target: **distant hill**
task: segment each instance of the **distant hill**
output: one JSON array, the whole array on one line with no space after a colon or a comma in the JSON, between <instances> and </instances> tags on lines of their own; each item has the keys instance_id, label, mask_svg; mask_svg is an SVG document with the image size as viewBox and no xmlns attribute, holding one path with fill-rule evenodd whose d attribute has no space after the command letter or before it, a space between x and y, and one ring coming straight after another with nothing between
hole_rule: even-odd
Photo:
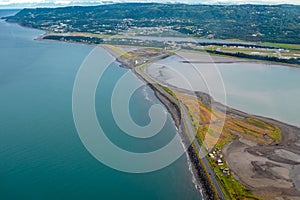
<instances>
[{"instance_id":1,"label":"distant hill","mask_svg":"<svg viewBox=\"0 0 300 200\"><path fill-rule=\"evenodd\" d=\"M8 21L20 23L21 25L46 30L60 32L87 32L92 33L115 34L132 28L141 27L166 27L191 36L219 39L237 39L256 42L266 42L289 43L300 44L300 5L197 5L175 4L137 3L123 3L97 6L81 7L50 8L28 9L24 9L14 16L8 17Z\"/></svg>"}]
</instances>

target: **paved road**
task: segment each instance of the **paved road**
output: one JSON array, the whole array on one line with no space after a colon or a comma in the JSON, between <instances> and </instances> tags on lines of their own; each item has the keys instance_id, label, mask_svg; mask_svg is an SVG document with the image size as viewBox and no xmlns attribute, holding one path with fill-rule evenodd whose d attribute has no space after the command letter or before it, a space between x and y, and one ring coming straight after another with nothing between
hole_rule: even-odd
<instances>
[{"instance_id":1,"label":"paved road","mask_svg":"<svg viewBox=\"0 0 300 200\"><path fill-rule=\"evenodd\" d=\"M219 197L221 200L225 200L225 196L224 196L222 191L220 187L214 172L211 168L209 162L206 157L205 154L198 143L195 139L193 132L193 127L190 122L190 120L188 117L187 112L185 106L181 103L180 102L181 110L182 112L186 122L187 128L186 126L189 135L191 139L192 140L196 142L194 142L194 143L199 153L205 167L211 178L212 182L216 189Z\"/></svg>"},{"instance_id":2,"label":"paved road","mask_svg":"<svg viewBox=\"0 0 300 200\"><path fill-rule=\"evenodd\" d=\"M218 195L221 200L225 200L225 197L220 187L214 172L209 163L205 155L206 155L203 151L198 143L195 139L194 133L193 131L193 127L190 122L185 106L181 103L174 97L161 88L154 85L157 89L169 98L171 101L176 102L180 105L180 108L187 126L186 128L187 130L187 138L191 139L191 144L193 141L200 155L200 158L202 158L203 163L206 170L209 174L211 178L213 184L216 189ZM154 80L150 77L142 70L136 70L138 69L134 70L147 81L145 82L153 83L157 82Z\"/></svg>"}]
</instances>

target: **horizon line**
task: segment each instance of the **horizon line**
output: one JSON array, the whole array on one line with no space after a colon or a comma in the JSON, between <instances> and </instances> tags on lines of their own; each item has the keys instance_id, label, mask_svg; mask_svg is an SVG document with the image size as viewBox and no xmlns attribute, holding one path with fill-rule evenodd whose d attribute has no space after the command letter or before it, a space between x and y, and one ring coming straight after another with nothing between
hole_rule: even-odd
<instances>
[{"instance_id":1,"label":"horizon line","mask_svg":"<svg viewBox=\"0 0 300 200\"><path fill-rule=\"evenodd\" d=\"M209 3L197 3L177 2L109 2L95 3L89 2L81 4L81 3L68 4L42 3L23 3L25 4L20 3L16 3L12 4L2 5L2 9L1 7L0 10L13 10L21 9L48 8L52 8L73 7L85 7L100 6L116 4L163 4L167 5L170 4L177 5L175 4L190 5L213 5L218 6L233 5L237 5L241 6L245 5L249 5L274 6L281 6L285 5L290 6L300 6L300 4L288 3L243 3L239 2L233 3L224 2L224 3L219 2Z\"/></svg>"}]
</instances>

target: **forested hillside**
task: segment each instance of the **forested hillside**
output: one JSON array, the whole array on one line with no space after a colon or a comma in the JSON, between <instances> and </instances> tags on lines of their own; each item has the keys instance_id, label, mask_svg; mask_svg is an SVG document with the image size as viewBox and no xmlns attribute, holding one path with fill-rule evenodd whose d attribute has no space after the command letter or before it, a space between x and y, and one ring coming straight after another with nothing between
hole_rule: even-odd
<instances>
[{"instance_id":1,"label":"forested hillside","mask_svg":"<svg viewBox=\"0 0 300 200\"><path fill-rule=\"evenodd\" d=\"M10 21L19 23L22 25L51 31L62 32L86 32L100 34L118 34L131 28L148 27L165 27L191 36L220 39L237 39L249 41L257 41L300 44L300 6L292 5L275 5L271 6L263 5L191 5L181 4L129 3L123 4L115 4L87 7L46 8L34 9L25 9L21 11L15 16L7 18Z\"/></svg>"}]
</instances>

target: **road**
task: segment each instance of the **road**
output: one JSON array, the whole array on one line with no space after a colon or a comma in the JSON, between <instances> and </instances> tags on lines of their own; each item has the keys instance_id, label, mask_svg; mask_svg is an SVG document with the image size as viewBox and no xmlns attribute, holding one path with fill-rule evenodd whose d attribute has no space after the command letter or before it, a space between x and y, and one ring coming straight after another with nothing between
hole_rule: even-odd
<instances>
[{"instance_id":1,"label":"road","mask_svg":"<svg viewBox=\"0 0 300 200\"><path fill-rule=\"evenodd\" d=\"M192 124L191 126L191 121L188 116L187 111L185 107L182 103L178 102L178 100L167 92L164 92L164 93L168 98L174 102L175 102L179 103L181 112L182 112L182 117L184 117L184 119L186 126L186 130L187 138L191 139L190 140L190 144L194 143L198 151L203 164L204 164L205 169L210 176L211 178L212 183L214 186L216 190L217 194L221 200L226 200L226 199L222 191L218 181L214 172L210 165L205 153L204 153L199 144L196 140L194 135L193 126Z\"/></svg>"},{"instance_id":2,"label":"road","mask_svg":"<svg viewBox=\"0 0 300 200\"><path fill-rule=\"evenodd\" d=\"M204 166L203 166L209 175L210 175L212 183L214 186L216 190L217 194L221 200L225 200L225 198L215 174L208 161L206 155L203 151L198 143L195 139L193 128L193 127L187 113L187 111L184 105L180 102L175 97L171 95L162 88L159 86L155 84L153 84L154 87L163 94L170 100L180 106L181 111L183 116L182 116L185 122L186 126L186 132L187 136L190 140L190 144L194 143L200 155L200 159L201 159ZM143 69L139 68L134 68L135 73L139 74L146 82L151 83L157 83L157 81L155 80L146 73Z\"/></svg>"},{"instance_id":3,"label":"road","mask_svg":"<svg viewBox=\"0 0 300 200\"><path fill-rule=\"evenodd\" d=\"M180 104L181 110L183 114L185 122L186 122L186 129L188 129L186 134L189 134L190 137L187 138L189 138L193 141L195 141L194 143L200 155L201 160L202 159L204 166L206 170L209 174L211 178L211 180L217 192L219 197L221 200L225 200L225 196L224 196L222 191L220 187L214 172L212 168L211 168L208 160L207 159L206 155L201 148L199 144L195 139L193 132L193 127L190 122L190 120L187 114L187 112L185 107L181 102Z\"/></svg>"}]
</instances>

